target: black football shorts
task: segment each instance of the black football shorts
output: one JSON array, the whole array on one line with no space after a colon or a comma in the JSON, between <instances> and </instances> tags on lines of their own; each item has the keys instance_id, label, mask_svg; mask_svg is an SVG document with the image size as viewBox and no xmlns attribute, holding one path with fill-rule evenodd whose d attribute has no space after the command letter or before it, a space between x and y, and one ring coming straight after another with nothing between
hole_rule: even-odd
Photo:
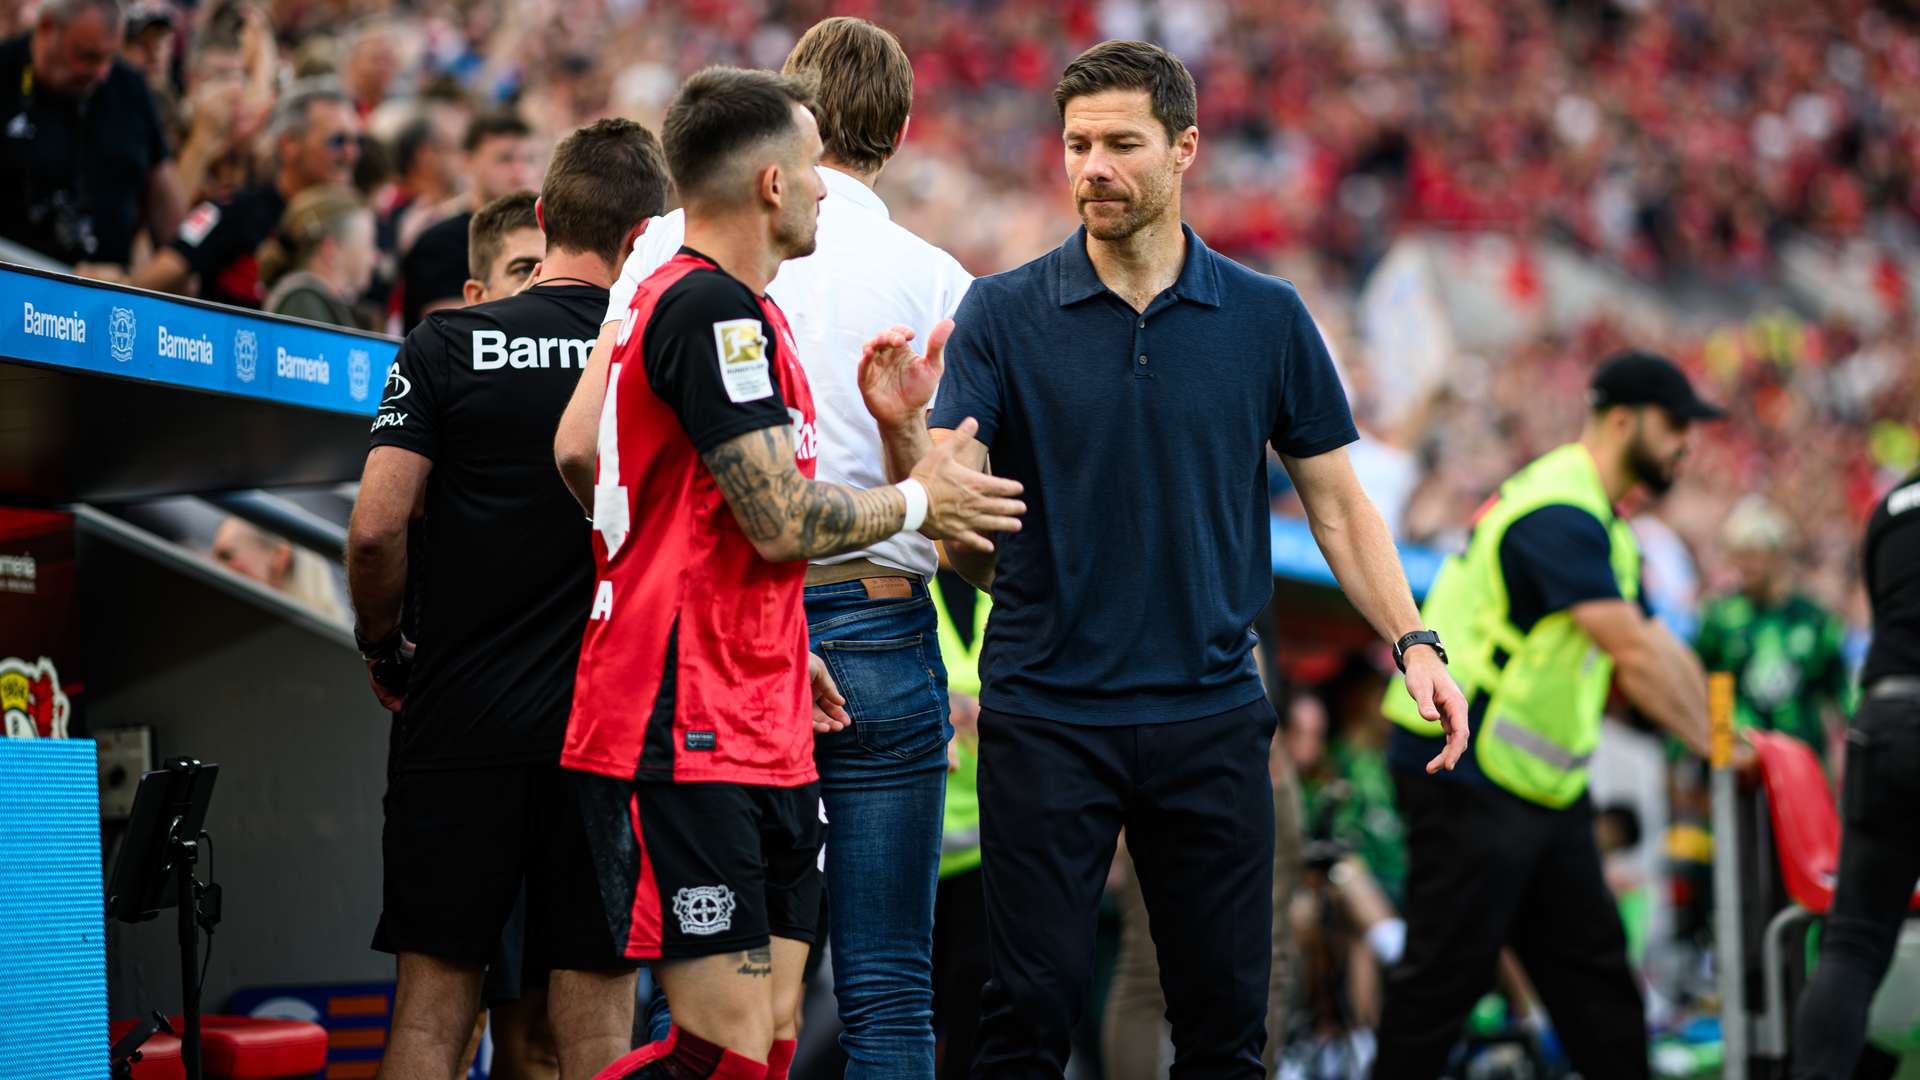
<instances>
[{"instance_id":1,"label":"black football shorts","mask_svg":"<svg viewBox=\"0 0 1920 1080\"><path fill-rule=\"evenodd\" d=\"M512 960L528 975L556 969L608 972L635 968L607 932L591 849L567 772L554 763L406 772L389 776L383 834L383 908L372 946L379 951L420 953L456 962L499 967L502 947L519 946ZM508 937L523 918L524 938L517 943ZM495 973L521 983L511 971Z\"/></svg>"},{"instance_id":2,"label":"black football shorts","mask_svg":"<svg viewBox=\"0 0 1920 1080\"><path fill-rule=\"evenodd\" d=\"M710 782L680 784L626 781L577 771L573 775L594 855L608 931L628 959L686 959L748 950L767 945L772 936L812 943L815 938L823 888L818 863L824 836L817 782L788 788Z\"/></svg>"}]
</instances>

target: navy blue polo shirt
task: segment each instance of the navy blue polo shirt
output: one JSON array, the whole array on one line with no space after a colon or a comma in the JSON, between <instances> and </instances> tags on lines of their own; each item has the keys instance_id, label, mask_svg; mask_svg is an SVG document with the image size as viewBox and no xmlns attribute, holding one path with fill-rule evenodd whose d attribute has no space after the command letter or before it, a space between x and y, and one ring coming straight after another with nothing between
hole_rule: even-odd
<instances>
[{"instance_id":1,"label":"navy blue polo shirt","mask_svg":"<svg viewBox=\"0 0 1920 1080\"><path fill-rule=\"evenodd\" d=\"M960 305L930 426L948 429L974 416L996 473L1022 481L1028 508L1021 532L996 537L998 560L982 662L982 705L1001 712L1091 725L1188 721L1247 705L1263 694L1252 655L1253 621L1272 593L1265 445L1300 459L1330 451L1357 439L1349 407L1324 343L1293 286L1213 253L1184 225L1187 253L1179 278L1140 314L1100 282L1088 258L1083 229L1052 252L1015 270L977 280Z\"/></svg>"}]
</instances>

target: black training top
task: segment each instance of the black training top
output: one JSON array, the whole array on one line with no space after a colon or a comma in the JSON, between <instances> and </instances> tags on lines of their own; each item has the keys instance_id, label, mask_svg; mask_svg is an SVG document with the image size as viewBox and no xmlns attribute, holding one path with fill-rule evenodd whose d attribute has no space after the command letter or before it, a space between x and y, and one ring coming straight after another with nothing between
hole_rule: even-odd
<instances>
[{"instance_id":1,"label":"black training top","mask_svg":"<svg viewBox=\"0 0 1920 1080\"><path fill-rule=\"evenodd\" d=\"M0 235L67 264L82 261L128 264L152 171L171 156L162 124L143 76L131 65L115 60L104 82L82 100L49 93L31 70L30 33L0 43Z\"/></svg>"},{"instance_id":2,"label":"black training top","mask_svg":"<svg viewBox=\"0 0 1920 1080\"><path fill-rule=\"evenodd\" d=\"M1273 590L1266 446L1301 460L1341 448L1357 438L1348 403L1321 335L1294 286L1215 254L1185 225L1186 256L1177 280L1138 313L1102 283L1089 259L1084 228L1034 263L975 282L960 305L930 426L949 429L974 416L996 472L1022 481L1028 509L1020 531L996 538L998 559L982 662L983 706L999 712L1092 725L1179 722L1223 713L1261 699L1252 625Z\"/></svg>"},{"instance_id":3,"label":"black training top","mask_svg":"<svg viewBox=\"0 0 1920 1080\"><path fill-rule=\"evenodd\" d=\"M1920 472L1915 472L1888 493L1876 508L1868 524L1863 547L1864 576L1873 615L1873 638L1861 678L1862 686L1870 686L1876 679L1893 675L1920 676Z\"/></svg>"},{"instance_id":4,"label":"black training top","mask_svg":"<svg viewBox=\"0 0 1920 1080\"><path fill-rule=\"evenodd\" d=\"M585 365L609 299L607 289L552 284L479 306L433 313L407 337L396 359L373 428L371 445L399 447L432 459L424 515L409 528L407 631L419 647L405 707L394 732L390 770L453 768L558 760L567 721L580 646L593 588L594 566L588 522L556 470L553 453L554 430Z\"/></svg>"}]
</instances>

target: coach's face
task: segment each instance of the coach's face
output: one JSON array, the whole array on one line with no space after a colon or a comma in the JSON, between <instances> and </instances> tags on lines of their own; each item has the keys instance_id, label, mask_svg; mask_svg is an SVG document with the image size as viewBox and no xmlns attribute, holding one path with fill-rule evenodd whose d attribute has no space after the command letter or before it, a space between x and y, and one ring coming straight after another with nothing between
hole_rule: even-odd
<instances>
[{"instance_id":1,"label":"coach's face","mask_svg":"<svg viewBox=\"0 0 1920 1080\"><path fill-rule=\"evenodd\" d=\"M811 110L797 104L793 107L797 133L780 165L775 189L779 202L775 219L774 241L783 258L800 258L815 251L819 203L825 196L825 185L817 166L825 148Z\"/></svg>"},{"instance_id":2,"label":"coach's face","mask_svg":"<svg viewBox=\"0 0 1920 1080\"><path fill-rule=\"evenodd\" d=\"M1198 128L1190 127L1172 140L1153 112L1148 91L1115 89L1070 98L1065 104L1063 134L1066 168L1077 210L1091 237L1104 241L1122 241L1152 223L1178 217L1179 178L1191 165L1197 150Z\"/></svg>"}]
</instances>

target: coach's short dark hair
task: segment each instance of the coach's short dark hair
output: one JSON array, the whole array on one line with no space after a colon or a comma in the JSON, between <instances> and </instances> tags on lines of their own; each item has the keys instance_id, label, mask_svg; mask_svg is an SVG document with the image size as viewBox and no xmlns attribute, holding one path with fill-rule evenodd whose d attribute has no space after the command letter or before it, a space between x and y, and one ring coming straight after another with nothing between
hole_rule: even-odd
<instances>
[{"instance_id":1,"label":"coach's short dark hair","mask_svg":"<svg viewBox=\"0 0 1920 1080\"><path fill-rule=\"evenodd\" d=\"M1153 115L1164 127L1171 142L1197 121L1197 93L1191 73L1179 59L1157 45L1144 41L1110 40L1089 48L1068 64L1054 90L1054 100L1063 121L1068 100L1110 90L1145 90L1149 95Z\"/></svg>"},{"instance_id":2,"label":"coach's short dark hair","mask_svg":"<svg viewBox=\"0 0 1920 1080\"><path fill-rule=\"evenodd\" d=\"M866 20L848 16L836 16L819 21L800 38L785 61L782 73L812 78L817 101L815 112L827 156L842 164L863 171L879 170L898 149L899 137L911 110L913 97L913 70L908 56L894 35Z\"/></svg>"},{"instance_id":3,"label":"coach's short dark hair","mask_svg":"<svg viewBox=\"0 0 1920 1080\"><path fill-rule=\"evenodd\" d=\"M663 212L668 182L665 164L657 138L643 126L627 119L607 118L573 131L555 149L539 194L547 242L550 247L599 255L617 267L624 257L623 245L628 233L640 223Z\"/></svg>"},{"instance_id":4,"label":"coach's short dark hair","mask_svg":"<svg viewBox=\"0 0 1920 1080\"><path fill-rule=\"evenodd\" d=\"M514 111L502 109L483 112L476 115L471 119L464 134L463 148L466 153L473 153L487 139L497 137L527 138L533 136L533 129L524 118Z\"/></svg>"},{"instance_id":5,"label":"coach's short dark hair","mask_svg":"<svg viewBox=\"0 0 1920 1080\"><path fill-rule=\"evenodd\" d=\"M502 196L488 203L473 215L469 223L468 249L469 277L486 282L488 273L504 246L507 235L518 230L539 228L535 207L536 193L529 191L521 191Z\"/></svg>"},{"instance_id":6,"label":"coach's short dark hair","mask_svg":"<svg viewBox=\"0 0 1920 1080\"><path fill-rule=\"evenodd\" d=\"M671 100L663 125L663 143L670 172L683 200L692 201L722 194L711 189L740 155L767 140L794 132L793 104L812 107L812 87L805 77L726 67L708 67L688 78Z\"/></svg>"}]
</instances>

